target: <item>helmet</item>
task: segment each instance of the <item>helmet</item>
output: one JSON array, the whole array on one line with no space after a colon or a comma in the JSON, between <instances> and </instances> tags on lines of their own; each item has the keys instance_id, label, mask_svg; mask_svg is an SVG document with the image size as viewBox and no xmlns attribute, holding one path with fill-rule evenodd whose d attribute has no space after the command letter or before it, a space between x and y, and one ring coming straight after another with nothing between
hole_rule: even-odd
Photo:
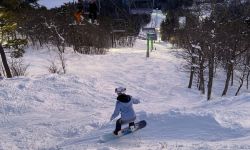
<instances>
[{"instance_id":1,"label":"helmet","mask_svg":"<svg viewBox=\"0 0 250 150\"><path fill-rule=\"evenodd\" d=\"M120 94L120 93L124 93L126 90L127 89L123 87L119 87L115 89L115 93Z\"/></svg>"}]
</instances>

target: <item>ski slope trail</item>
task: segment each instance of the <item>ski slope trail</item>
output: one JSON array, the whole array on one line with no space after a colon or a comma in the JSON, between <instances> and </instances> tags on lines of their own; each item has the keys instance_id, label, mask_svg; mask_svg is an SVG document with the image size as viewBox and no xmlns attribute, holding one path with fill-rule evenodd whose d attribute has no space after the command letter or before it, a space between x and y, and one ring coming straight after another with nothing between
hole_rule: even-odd
<instances>
[{"instance_id":1,"label":"ski slope trail","mask_svg":"<svg viewBox=\"0 0 250 150\"><path fill-rule=\"evenodd\" d=\"M157 149L249 149L250 134L249 130L250 126L250 113L248 109L250 105L248 92L238 97L231 97L215 100L209 103L195 90L186 88L188 76L179 68L184 61L176 57L172 46L165 43L154 43L157 50L150 53L150 57L146 59L146 41L138 40L133 48L111 49L107 55L80 55L67 51L65 55L67 59L68 73L65 75L47 74L46 61L53 52L47 50L26 52L25 59L33 58L34 62L30 68L28 76L9 79L2 79L0 83L0 98L1 102L0 113L1 117L0 128L0 149L92 149L97 150L130 149L134 150ZM116 98L114 90L118 86L127 86L127 93L142 100L140 104L135 106L137 120L147 120L147 127L133 134L105 143L98 143L100 135L114 131L115 122L108 122L114 109Z\"/></svg>"},{"instance_id":2,"label":"ski slope trail","mask_svg":"<svg viewBox=\"0 0 250 150\"><path fill-rule=\"evenodd\" d=\"M195 89L187 89L188 75L180 68L186 62L176 56L176 49L167 43L159 42L154 43L156 50L150 52L150 57L146 59L146 41L138 39L133 48L118 48L112 49L105 55L81 55L73 52L72 48L67 48L65 52L67 75L48 74L49 60L58 60L56 51L46 48L36 51L31 48L27 50L24 56L24 61L30 64L27 77L17 77L10 79L0 79L0 150L25 150L29 149L36 150L55 150L59 149L72 150L158 150L166 149L175 150L214 150L218 149L229 150L250 150L250 93L243 93L238 97L213 98L213 101L207 102L205 97ZM116 96L114 89L119 86L127 87L127 93L141 100L140 104L134 106L138 120L147 120L147 126L137 132L106 143L98 142L100 135L114 131L116 121L108 122L115 106ZM216 86L214 91L219 90Z\"/></svg>"}]
</instances>

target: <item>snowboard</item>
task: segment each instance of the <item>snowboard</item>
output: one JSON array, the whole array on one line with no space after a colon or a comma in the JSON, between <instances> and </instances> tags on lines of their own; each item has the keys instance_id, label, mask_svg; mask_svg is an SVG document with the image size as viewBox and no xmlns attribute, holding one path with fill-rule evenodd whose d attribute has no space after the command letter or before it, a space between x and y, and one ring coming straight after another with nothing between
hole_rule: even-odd
<instances>
[{"instance_id":1,"label":"snowboard","mask_svg":"<svg viewBox=\"0 0 250 150\"><path fill-rule=\"evenodd\" d=\"M101 136L99 140L100 143L104 143L109 141L117 139L121 137L137 131L140 129L144 128L146 125L147 124L145 120L141 120L143 121L140 121L136 123L135 124L135 129L133 131L128 127L125 128L121 130L121 134L119 135L115 135L112 133L108 133L104 135Z\"/></svg>"}]
</instances>

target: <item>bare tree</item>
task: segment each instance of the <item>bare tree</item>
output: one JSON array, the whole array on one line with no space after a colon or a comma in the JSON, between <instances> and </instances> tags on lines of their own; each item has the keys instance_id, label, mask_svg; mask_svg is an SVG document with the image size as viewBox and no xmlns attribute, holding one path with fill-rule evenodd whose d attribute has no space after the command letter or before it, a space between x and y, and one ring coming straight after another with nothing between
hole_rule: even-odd
<instances>
[{"instance_id":1,"label":"bare tree","mask_svg":"<svg viewBox=\"0 0 250 150\"><path fill-rule=\"evenodd\" d=\"M48 70L49 72L54 74L55 73L59 74L60 72L55 62L56 61L51 60L53 61L50 61L50 67L49 65Z\"/></svg>"},{"instance_id":2,"label":"bare tree","mask_svg":"<svg viewBox=\"0 0 250 150\"><path fill-rule=\"evenodd\" d=\"M63 74L66 74L66 61L64 55L64 53L59 51L58 54L61 66L62 66Z\"/></svg>"},{"instance_id":3,"label":"bare tree","mask_svg":"<svg viewBox=\"0 0 250 150\"><path fill-rule=\"evenodd\" d=\"M28 69L29 65L26 65L24 64L22 59L20 58L17 59L13 58L10 63L11 68L10 66L10 68L13 76L22 76L26 75L27 67Z\"/></svg>"},{"instance_id":4,"label":"bare tree","mask_svg":"<svg viewBox=\"0 0 250 150\"><path fill-rule=\"evenodd\" d=\"M0 44L0 52L2 60L3 65L6 73L7 78L11 78L12 77L11 72L9 66L7 62L7 59L3 48L1 42Z\"/></svg>"},{"instance_id":5,"label":"bare tree","mask_svg":"<svg viewBox=\"0 0 250 150\"><path fill-rule=\"evenodd\" d=\"M211 15L205 18L200 19L202 9L192 9L188 11L181 11L181 15L186 16L186 26L183 28L178 28L175 21L179 17L178 11L174 14L169 13L166 20L162 25L162 33L166 33L165 38L179 47L184 48L184 50L180 54L187 62L185 68L189 68L189 83L188 88L192 87L194 76L197 76L197 85L199 90L205 95L205 87L206 81L205 77L207 77L207 100L211 100L214 79L216 75L217 67L225 69L226 73L225 80L225 84L222 95L226 94L230 84L230 79L232 84L234 80L234 72L240 72L243 76L239 76L241 86L246 79L248 87L248 82L249 74L248 70L238 66L244 66L245 62L242 61L242 57L250 58L248 54L249 48L249 24L247 20L249 12L249 3L245 3L245 5L240 5L237 2L237 6L233 7L227 4L218 4L213 0L210 7Z\"/></svg>"}]
</instances>

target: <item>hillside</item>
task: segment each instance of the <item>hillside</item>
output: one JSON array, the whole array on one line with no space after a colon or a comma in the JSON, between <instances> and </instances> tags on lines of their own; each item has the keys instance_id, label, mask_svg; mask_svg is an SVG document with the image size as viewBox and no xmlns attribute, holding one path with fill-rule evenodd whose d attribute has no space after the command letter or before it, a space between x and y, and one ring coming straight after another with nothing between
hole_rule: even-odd
<instances>
[{"instance_id":1,"label":"hillside","mask_svg":"<svg viewBox=\"0 0 250 150\"><path fill-rule=\"evenodd\" d=\"M248 109L250 105L250 95L246 93L238 97L219 98L208 103L206 100L195 91L185 88L187 76L178 70L178 67L182 61L173 55L171 47L163 43L156 44L157 51L152 52L149 59L145 59L145 41L138 40L136 46L132 49L113 49L106 55L93 56L79 55L68 51L67 56L68 74L66 75L46 74L46 66L45 50L42 52L30 52L26 54L25 58L33 57L37 61L32 64L29 71L35 70L41 68L36 74L31 74L27 77L21 77L10 79L4 79L0 82L1 116L1 145L2 149L46 149L50 148L77 149L162 149L165 147L172 149L215 149L220 148L235 149L249 149L250 131L249 133L250 124L249 120L250 112ZM114 88L121 85L126 86L129 94L141 99L143 102L135 107L138 116L137 120L146 119L149 125L144 129L136 133L111 142L104 144L97 143L99 137L106 132L111 132L114 127L114 122L109 123L109 118L114 108L115 100ZM41 76L40 72L44 72L45 74Z\"/></svg>"},{"instance_id":2,"label":"hillside","mask_svg":"<svg viewBox=\"0 0 250 150\"><path fill-rule=\"evenodd\" d=\"M30 47L26 52L24 56L25 63L30 64L27 76L8 79L4 78L0 80L0 149L7 150L25 149L54 150L60 149L97 150L160 150L164 149L171 150L214 150L218 149L229 150L250 150L250 93L242 93L237 97L231 96L220 98L216 92L212 100L208 102L205 97L196 90L187 88L188 75L180 69L180 65L186 62L176 57L174 51L178 50L168 43L160 42L155 43L156 51L150 52L150 58L146 58L146 40L138 40L133 48L120 48L112 49L105 55L81 55L73 52L71 48L67 48L65 55L67 67L67 74L61 75L48 73L49 61L58 59L53 49L44 48L37 51ZM125 86L128 94L140 99L141 103L134 106L137 116L137 120L146 120L148 124L145 128L135 133L107 143L99 143L98 140L101 135L114 131L115 121L109 123L109 119L114 109L116 98L114 90L117 86ZM219 85L215 85L215 92Z\"/></svg>"}]
</instances>

